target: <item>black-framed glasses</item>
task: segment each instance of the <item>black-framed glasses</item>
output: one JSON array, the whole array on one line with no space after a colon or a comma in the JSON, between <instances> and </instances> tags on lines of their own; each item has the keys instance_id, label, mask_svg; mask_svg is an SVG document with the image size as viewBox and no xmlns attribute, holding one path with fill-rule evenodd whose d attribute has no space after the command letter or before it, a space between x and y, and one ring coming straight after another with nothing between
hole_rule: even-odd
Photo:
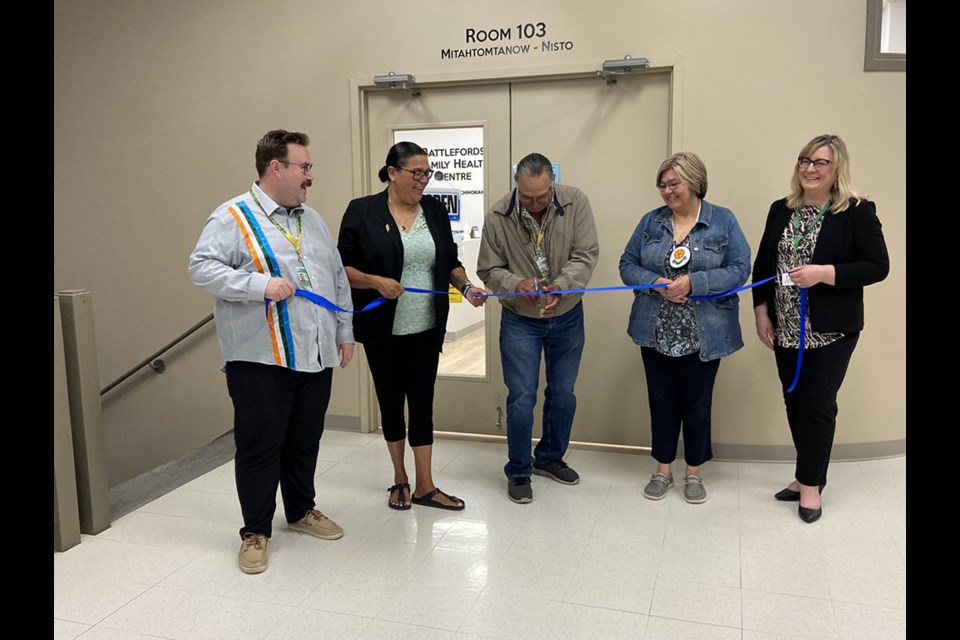
<instances>
[{"instance_id":1,"label":"black-framed glasses","mask_svg":"<svg viewBox=\"0 0 960 640\"><path fill-rule=\"evenodd\" d=\"M421 169L417 169L413 170L398 166L394 167L399 170L410 172L413 176L415 180L420 181L426 180L429 181L434 173L434 170L430 169L425 170Z\"/></svg>"},{"instance_id":2,"label":"black-framed glasses","mask_svg":"<svg viewBox=\"0 0 960 640\"><path fill-rule=\"evenodd\" d=\"M797 163L798 161L798 166L802 169L808 168L811 164L818 170L822 169L832 163L827 159L819 159L813 160L809 158L805 157L799 157Z\"/></svg>"},{"instance_id":3,"label":"black-framed glasses","mask_svg":"<svg viewBox=\"0 0 960 640\"><path fill-rule=\"evenodd\" d=\"M526 206L533 204L547 204L552 200L553 190L553 186L546 193L536 197L529 196L519 193L518 196L519 201Z\"/></svg>"},{"instance_id":4,"label":"black-framed glasses","mask_svg":"<svg viewBox=\"0 0 960 640\"><path fill-rule=\"evenodd\" d=\"M288 166L298 166L303 172L305 176L311 172L314 165L311 163L295 163L283 160L277 160L280 162Z\"/></svg>"}]
</instances>

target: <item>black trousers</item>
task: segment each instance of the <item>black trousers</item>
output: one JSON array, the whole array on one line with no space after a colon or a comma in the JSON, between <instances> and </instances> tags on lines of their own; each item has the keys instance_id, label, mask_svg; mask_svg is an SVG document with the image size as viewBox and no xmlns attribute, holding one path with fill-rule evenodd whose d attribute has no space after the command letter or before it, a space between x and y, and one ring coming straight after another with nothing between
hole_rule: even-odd
<instances>
[{"instance_id":1,"label":"black trousers","mask_svg":"<svg viewBox=\"0 0 960 640\"><path fill-rule=\"evenodd\" d=\"M299 372L282 367L233 360L225 365L228 390L234 406L235 472L237 489L244 521L240 534L255 533L270 536L276 505L276 492L279 484L287 522L296 522L315 506L315 492L314 479L320 440L331 392L333 369L327 369L318 373Z\"/></svg>"},{"instance_id":2,"label":"black trousers","mask_svg":"<svg viewBox=\"0 0 960 640\"><path fill-rule=\"evenodd\" d=\"M376 390L384 437L387 442L401 441L408 435L403 408L406 401L409 415L409 444L414 447L433 444L433 412L434 392L439 361L439 352L436 345L436 333L433 329L416 334L392 336L390 343L365 344L364 347Z\"/></svg>"},{"instance_id":3,"label":"black trousers","mask_svg":"<svg viewBox=\"0 0 960 640\"><path fill-rule=\"evenodd\" d=\"M797 455L795 478L800 484L815 486L826 483L828 467L836 428L837 396L859 337L858 331L824 347L804 351L800 378L796 387L792 393L785 392L793 382L799 350L775 346L775 354L778 372L782 385L787 417Z\"/></svg>"},{"instance_id":4,"label":"black trousers","mask_svg":"<svg viewBox=\"0 0 960 640\"><path fill-rule=\"evenodd\" d=\"M711 429L712 397L714 385L721 359L702 361L698 353L680 357L667 356L650 347L641 347L648 391L648 398L651 414L652 444L652 457L662 464L672 463L676 458L681 427L683 433L685 462L692 467L699 466L712 458Z\"/></svg>"}]
</instances>

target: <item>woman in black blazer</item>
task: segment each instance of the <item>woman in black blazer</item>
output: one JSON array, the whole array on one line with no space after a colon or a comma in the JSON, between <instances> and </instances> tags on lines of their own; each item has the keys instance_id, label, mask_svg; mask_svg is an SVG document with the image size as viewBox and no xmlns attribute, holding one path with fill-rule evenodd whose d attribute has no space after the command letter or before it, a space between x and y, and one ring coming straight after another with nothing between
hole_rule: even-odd
<instances>
[{"instance_id":1,"label":"woman in black blazer","mask_svg":"<svg viewBox=\"0 0 960 640\"><path fill-rule=\"evenodd\" d=\"M874 203L856 194L850 184L848 156L844 142L836 135L820 135L809 142L800 152L792 177L790 196L772 203L753 267L753 282L776 275L776 283L753 288L757 333L762 343L774 351L791 433L797 453L795 480L774 496L778 500L799 502L798 513L803 522L813 522L822 516L821 493L827 479L827 470L836 427L837 395L864 323L863 287L885 279L889 270L888 254ZM808 306L805 322L805 341L800 378L793 392L786 393L793 381L799 353L801 287L808 290Z\"/></svg>"},{"instance_id":2,"label":"woman in black blazer","mask_svg":"<svg viewBox=\"0 0 960 640\"><path fill-rule=\"evenodd\" d=\"M453 284L474 307L485 303L484 291L469 282L458 256L446 208L437 198L422 196L432 174L426 150L411 142L399 142L391 148L378 178L389 185L381 193L352 200L344 213L337 243L352 290L354 308L359 310L381 295L386 302L370 311L354 315L354 339L363 344L376 390L384 435L394 469L394 485L389 488L388 506L400 510L410 509L411 503L453 510L462 510L465 502L438 489L432 479L433 407L434 389L450 304L447 295L404 294L406 287L443 291ZM407 434L403 408L406 401L409 415L409 440L414 456L416 479L412 493L404 463L404 441Z\"/></svg>"}]
</instances>

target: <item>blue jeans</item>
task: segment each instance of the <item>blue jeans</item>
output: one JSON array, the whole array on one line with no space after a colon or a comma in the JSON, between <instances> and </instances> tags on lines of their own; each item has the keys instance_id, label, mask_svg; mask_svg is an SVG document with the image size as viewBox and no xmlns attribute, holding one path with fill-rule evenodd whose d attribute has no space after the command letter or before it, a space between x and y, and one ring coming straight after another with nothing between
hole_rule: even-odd
<instances>
[{"instance_id":1,"label":"blue jeans","mask_svg":"<svg viewBox=\"0 0 960 640\"><path fill-rule=\"evenodd\" d=\"M562 458L568 446L576 407L574 388L584 344L583 303L579 303L562 316L539 319L527 318L503 308L500 333L500 350L505 383L508 387L507 408L508 462L503 469L507 477L528 477L532 475L532 465L535 460L539 463ZM533 417L538 392L541 351L544 355L546 378L542 436L531 456Z\"/></svg>"}]
</instances>

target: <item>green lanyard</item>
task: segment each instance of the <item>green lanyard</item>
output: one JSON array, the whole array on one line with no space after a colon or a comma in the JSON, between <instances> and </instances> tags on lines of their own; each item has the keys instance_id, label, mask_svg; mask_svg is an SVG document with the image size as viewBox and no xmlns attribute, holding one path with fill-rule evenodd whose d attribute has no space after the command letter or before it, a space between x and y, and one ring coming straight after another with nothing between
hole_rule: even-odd
<instances>
[{"instance_id":1,"label":"green lanyard","mask_svg":"<svg viewBox=\"0 0 960 640\"><path fill-rule=\"evenodd\" d=\"M820 209L818 213L808 225L804 229L800 217L800 210L794 210L792 218L792 225L794 232L792 239L793 258L797 258L797 250L800 242L818 223L832 204L832 200L828 200L828 202Z\"/></svg>"}]
</instances>

